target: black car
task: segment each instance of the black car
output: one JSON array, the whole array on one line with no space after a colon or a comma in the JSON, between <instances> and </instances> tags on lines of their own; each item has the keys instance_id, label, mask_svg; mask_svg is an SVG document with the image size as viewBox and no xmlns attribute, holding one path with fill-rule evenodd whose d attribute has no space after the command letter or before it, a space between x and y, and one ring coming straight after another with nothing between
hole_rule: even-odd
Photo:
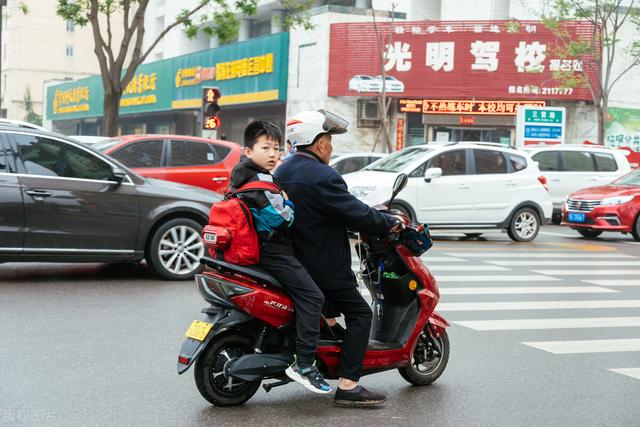
<instances>
[{"instance_id":1,"label":"black car","mask_svg":"<svg viewBox=\"0 0 640 427\"><path fill-rule=\"evenodd\" d=\"M164 279L181 280L190 278L201 269L199 261L205 250L201 238L201 229L207 221L210 205L220 199L220 194L180 184L141 177L113 159L79 143L57 134L12 126L0 125L0 262L121 262L145 260Z\"/></svg>"}]
</instances>

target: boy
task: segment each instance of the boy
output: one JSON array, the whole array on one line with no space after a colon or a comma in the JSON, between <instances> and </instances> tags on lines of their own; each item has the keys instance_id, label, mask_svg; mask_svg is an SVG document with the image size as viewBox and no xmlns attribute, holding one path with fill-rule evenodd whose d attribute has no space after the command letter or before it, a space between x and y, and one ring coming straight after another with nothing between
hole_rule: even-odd
<instances>
[{"instance_id":1,"label":"boy","mask_svg":"<svg viewBox=\"0 0 640 427\"><path fill-rule=\"evenodd\" d=\"M331 387L326 382L314 364L315 360L321 314L324 303L324 295L294 255L288 232L294 220L293 205L281 190L277 193L266 191L255 191L243 193L241 197L252 213L260 242L260 266L276 278L286 288L295 308L296 324L296 361L285 371L288 377L316 393L327 394L331 392ZM249 182L255 181L276 182L270 172L276 166L282 137L280 130L274 124L264 121L257 121L249 124L245 130L243 156L231 173L230 189L234 190Z\"/></svg>"}]
</instances>

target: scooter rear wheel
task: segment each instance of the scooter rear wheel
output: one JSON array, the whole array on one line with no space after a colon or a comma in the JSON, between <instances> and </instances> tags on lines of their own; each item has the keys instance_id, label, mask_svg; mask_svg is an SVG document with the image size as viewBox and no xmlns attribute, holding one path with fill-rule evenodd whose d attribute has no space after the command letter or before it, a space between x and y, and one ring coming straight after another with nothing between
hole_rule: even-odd
<instances>
[{"instance_id":1,"label":"scooter rear wheel","mask_svg":"<svg viewBox=\"0 0 640 427\"><path fill-rule=\"evenodd\" d=\"M260 385L261 381L251 382L241 381L228 376L227 373L230 363L243 355L253 353L253 345L251 340L241 335L228 335L212 342L203 352L197 360L194 371L195 381L200 394L208 401L216 406L234 406L243 404L256 393Z\"/></svg>"},{"instance_id":2,"label":"scooter rear wheel","mask_svg":"<svg viewBox=\"0 0 640 427\"><path fill-rule=\"evenodd\" d=\"M426 336L429 332L425 327L424 336L420 337L409 365L403 368L399 368L399 372L402 377L410 383L414 385L429 385L438 379L444 371L448 362L450 351L450 346L447 333L445 332L439 337ZM431 340L431 348L429 345Z\"/></svg>"}]
</instances>

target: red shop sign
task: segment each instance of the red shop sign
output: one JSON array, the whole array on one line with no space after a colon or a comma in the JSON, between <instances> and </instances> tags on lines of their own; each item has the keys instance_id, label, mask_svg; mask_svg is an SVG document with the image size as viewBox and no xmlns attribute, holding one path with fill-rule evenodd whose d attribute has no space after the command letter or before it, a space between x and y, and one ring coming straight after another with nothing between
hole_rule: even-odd
<instances>
[{"instance_id":1,"label":"red shop sign","mask_svg":"<svg viewBox=\"0 0 640 427\"><path fill-rule=\"evenodd\" d=\"M404 118L398 118L396 124L396 150L400 150L404 148L405 143L404 136L404 128L405 122Z\"/></svg>"},{"instance_id":2,"label":"red shop sign","mask_svg":"<svg viewBox=\"0 0 640 427\"><path fill-rule=\"evenodd\" d=\"M560 41L539 21L417 21L396 23L378 23L378 31L384 42L384 59L380 58L376 34L372 23L352 23L332 24L331 31L329 82L328 96L374 96L382 90L382 65L386 71L385 90L389 96L421 98L455 98L470 99L479 98L508 100L539 99L592 100L588 88L566 88L553 78L556 71L581 73L585 69L593 79L593 59L587 55L574 58L563 57ZM569 22L564 25L566 30L586 41L593 37L592 25L586 22Z\"/></svg>"}]
</instances>

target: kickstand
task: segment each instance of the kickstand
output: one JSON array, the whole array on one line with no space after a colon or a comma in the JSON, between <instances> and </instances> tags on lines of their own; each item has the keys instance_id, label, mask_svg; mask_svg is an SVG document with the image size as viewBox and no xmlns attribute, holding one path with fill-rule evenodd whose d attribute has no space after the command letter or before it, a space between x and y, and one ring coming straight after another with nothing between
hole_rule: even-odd
<instances>
[{"instance_id":1,"label":"kickstand","mask_svg":"<svg viewBox=\"0 0 640 427\"><path fill-rule=\"evenodd\" d=\"M268 383L263 384L263 387L266 393L270 392L272 388L273 388L285 385L291 382L290 378L285 380L283 380L271 383L266 384Z\"/></svg>"}]
</instances>

